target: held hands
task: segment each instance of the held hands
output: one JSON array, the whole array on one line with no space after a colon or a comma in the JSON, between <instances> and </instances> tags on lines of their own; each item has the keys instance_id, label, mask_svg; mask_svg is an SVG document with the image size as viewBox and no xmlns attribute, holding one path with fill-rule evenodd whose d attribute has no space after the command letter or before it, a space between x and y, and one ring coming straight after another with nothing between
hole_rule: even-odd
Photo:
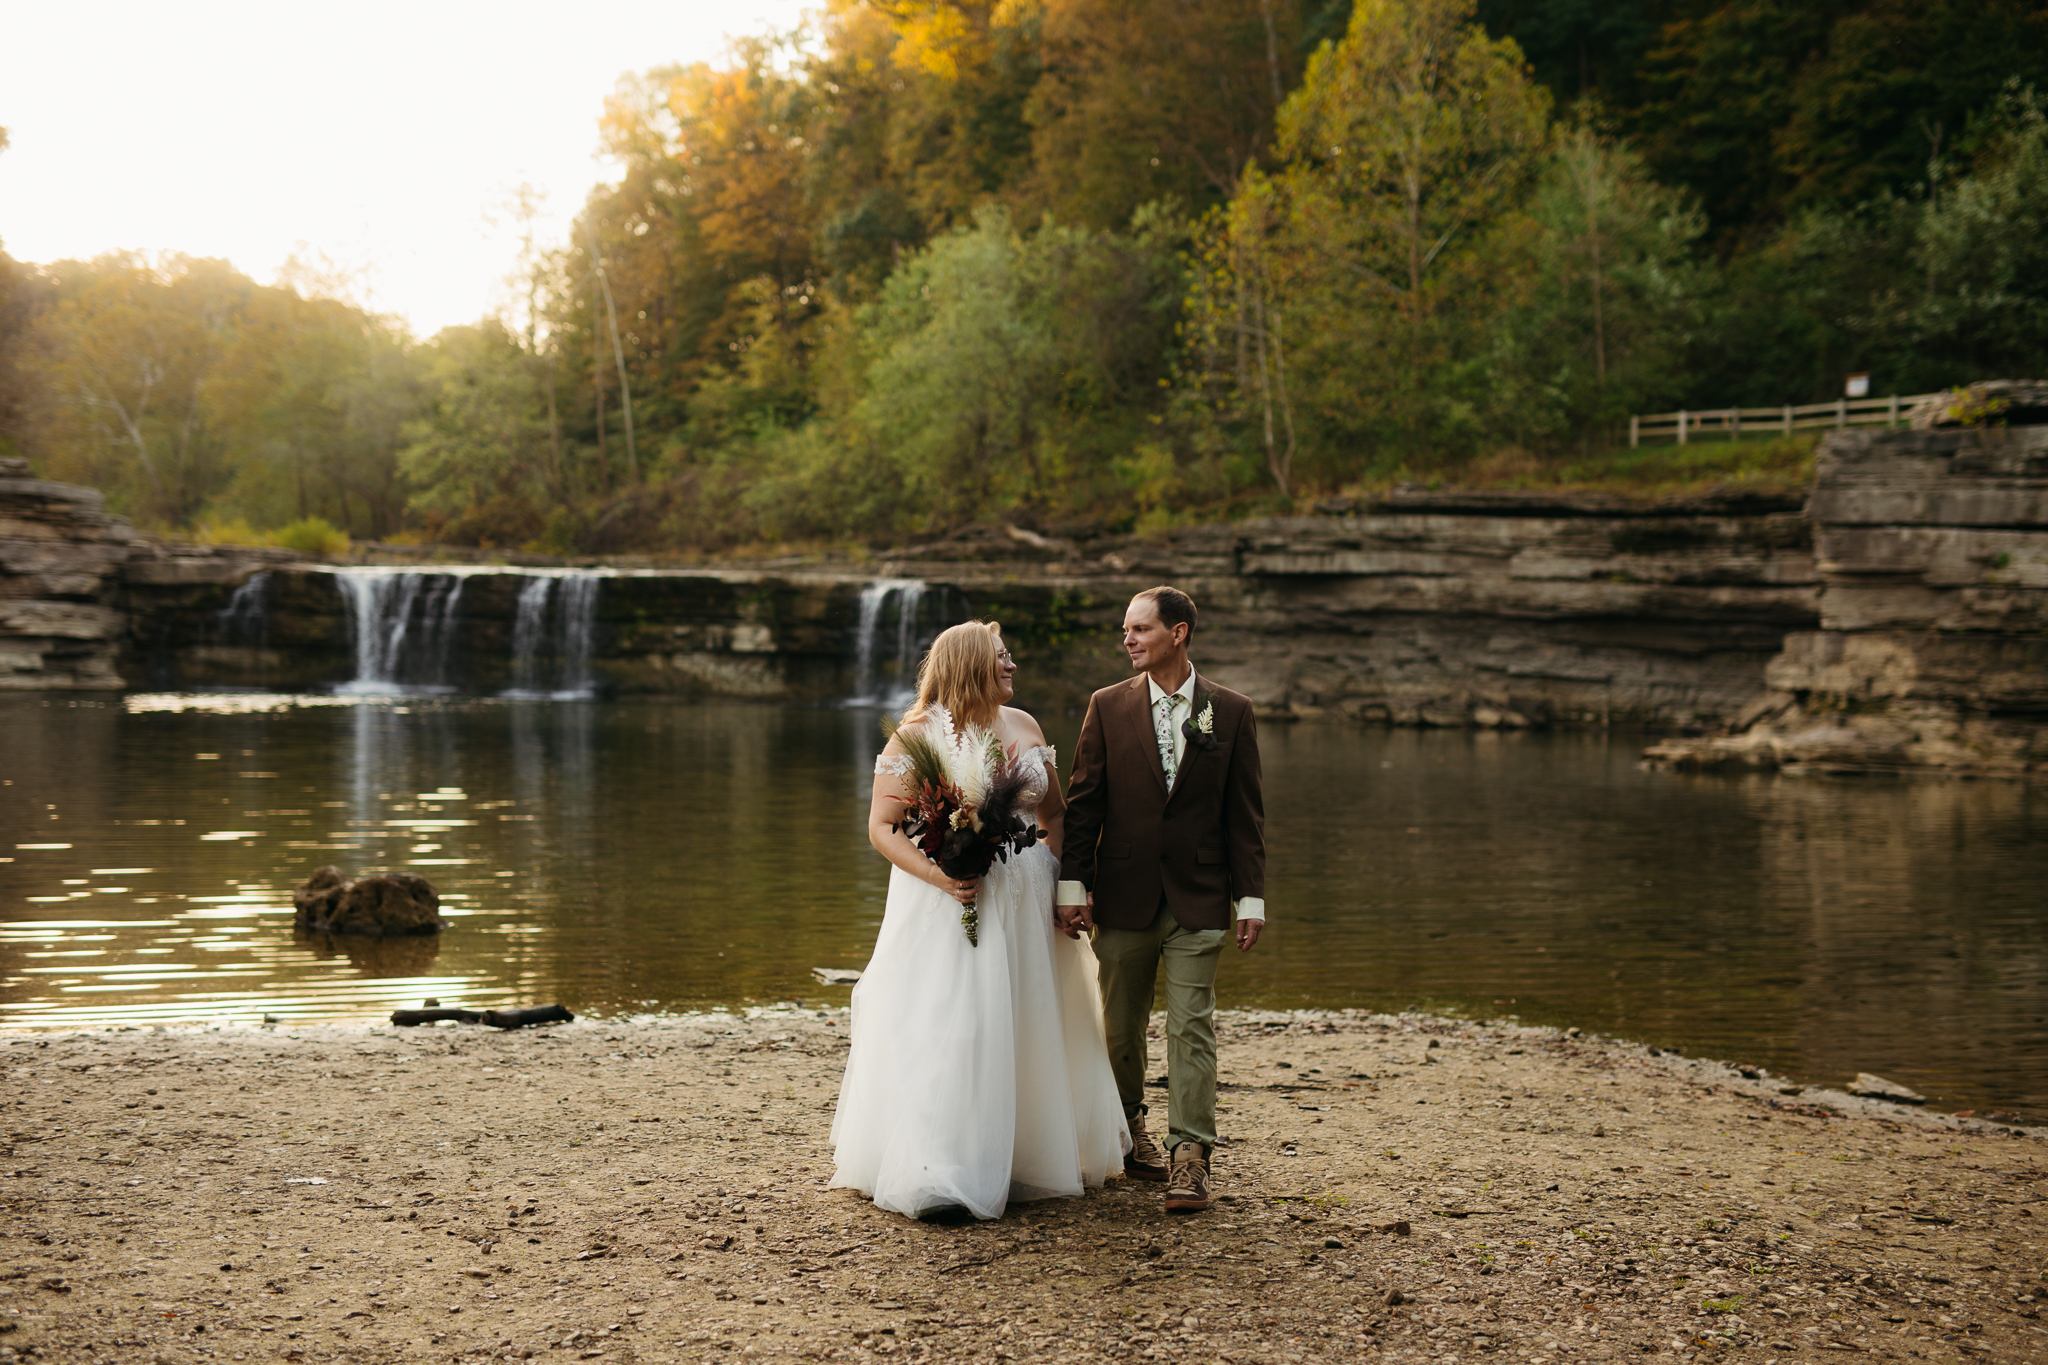
<instances>
[{"instance_id":1,"label":"held hands","mask_svg":"<svg viewBox=\"0 0 2048 1365\"><path fill-rule=\"evenodd\" d=\"M1085 906L1080 905L1055 907L1055 927L1070 938L1077 938L1094 928L1092 913L1095 898L1090 892ZM1247 918L1237 920L1234 927L1235 942L1240 952L1249 952L1258 942L1264 927L1263 918Z\"/></svg>"},{"instance_id":2,"label":"held hands","mask_svg":"<svg viewBox=\"0 0 2048 1365\"><path fill-rule=\"evenodd\" d=\"M1055 906L1055 927L1071 939L1078 939L1082 934L1093 929L1092 911L1094 899L1090 892L1086 905Z\"/></svg>"}]
</instances>

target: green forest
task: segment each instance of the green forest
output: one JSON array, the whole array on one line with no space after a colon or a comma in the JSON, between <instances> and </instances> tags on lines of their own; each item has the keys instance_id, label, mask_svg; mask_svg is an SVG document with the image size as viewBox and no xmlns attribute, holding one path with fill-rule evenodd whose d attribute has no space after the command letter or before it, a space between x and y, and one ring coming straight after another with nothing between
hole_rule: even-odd
<instances>
[{"instance_id":1,"label":"green forest","mask_svg":"<svg viewBox=\"0 0 2048 1365\"><path fill-rule=\"evenodd\" d=\"M722 64L652 69L620 81L599 130L624 177L591 190L568 242L530 242L506 312L425 339L309 285L259 284L221 261L142 253L30 265L0 255L0 452L27 456L39 475L93 484L142 526L208 539L273 538L318 549L352 538L586 553L732 554L767 546L878 547L983 522L1132 531L1288 509L1397 482L1593 481L1629 471L1629 413L1832 400L1855 371L1883 395L2048 371L2048 3L1997 0L832 0L798 32L739 42ZM1787 454L1762 441L1744 457L1761 470Z\"/></svg>"}]
</instances>

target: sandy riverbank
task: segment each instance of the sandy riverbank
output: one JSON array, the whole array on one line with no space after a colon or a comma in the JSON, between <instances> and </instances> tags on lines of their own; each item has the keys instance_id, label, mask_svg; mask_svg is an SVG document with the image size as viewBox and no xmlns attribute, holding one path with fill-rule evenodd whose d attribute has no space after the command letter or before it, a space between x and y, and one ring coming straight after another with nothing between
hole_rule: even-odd
<instances>
[{"instance_id":1,"label":"sandy riverbank","mask_svg":"<svg viewBox=\"0 0 2048 1365\"><path fill-rule=\"evenodd\" d=\"M293 1361L870 1359L1087 1361L1598 1360L1643 1356L2044 1360L2043 1137L1780 1085L1623 1043L1413 1016L1231 1014L1225 1019L1220 1203L1206 1216L1168 1218L1154 1188L1120 1180L1085 1199L1014 1207L1002 1222L955 1230L915 1225L830 1189L827 1137L846 1031L845 1012L771 1011L494 1033L470 1027L127 1030L0 1037L8 1126L0 1189L0 1361Z\"/></svg>"}]
</instances>

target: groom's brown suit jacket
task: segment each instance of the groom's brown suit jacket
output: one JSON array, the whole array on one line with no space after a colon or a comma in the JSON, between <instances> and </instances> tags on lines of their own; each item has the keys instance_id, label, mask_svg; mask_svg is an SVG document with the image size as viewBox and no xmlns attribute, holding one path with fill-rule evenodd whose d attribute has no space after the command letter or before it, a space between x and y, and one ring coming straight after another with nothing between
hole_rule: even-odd
<instances>
[{"instance_id":1,"label":"groom's brown suit jacket","mask_svg":"<svg viewBox=\"0 0 2048 1365\"><path fill-rule=\"evenodd\" d=\"M1067 796L1061 876L1083 883L1093 894L1095 922L1113 928L1142 929L1151 923L1162 903L1181 925L1194 930L1230 928L1232 899L1265 895L1262 778L1252 706L1246 696L1214 685L1197 674L1192 708L1180 714L1188 722L1214 705L1210 736L1190 735L1173 787L1169 792L1156 736L1145 674L1092 695L1075 755Z\"/></svg>"}]
</instances>

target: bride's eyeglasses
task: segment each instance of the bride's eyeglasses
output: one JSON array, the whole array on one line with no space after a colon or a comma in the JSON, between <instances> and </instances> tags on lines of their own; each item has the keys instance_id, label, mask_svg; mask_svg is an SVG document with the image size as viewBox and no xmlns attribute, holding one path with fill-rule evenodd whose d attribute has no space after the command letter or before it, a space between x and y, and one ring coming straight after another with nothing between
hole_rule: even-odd
<instances>
[{"instance_id":1,"label":"bride's eyeglasses","mask_svg":"<svg viewBox=\"0 0 2048 1365\"><path fill-rule=\"evenodd\" d=\"M998 656L999 665L1006 666L1013 666L1015 662L1010 652L1007 649L999 651Z\"/></svg>"}]
</instances>

